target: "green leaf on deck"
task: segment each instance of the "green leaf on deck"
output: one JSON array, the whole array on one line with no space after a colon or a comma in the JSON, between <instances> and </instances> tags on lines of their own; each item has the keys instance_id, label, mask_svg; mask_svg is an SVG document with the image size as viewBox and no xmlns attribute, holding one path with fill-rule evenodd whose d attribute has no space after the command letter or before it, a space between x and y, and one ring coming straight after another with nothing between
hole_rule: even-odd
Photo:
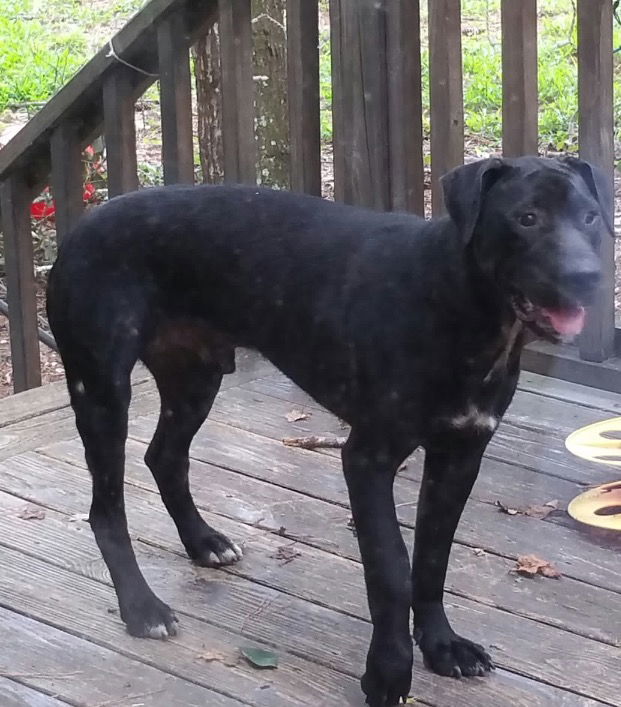
<instances>
[{"instance_id":1,"label":"green leaf on deck","mask_svg":"<svg viewBox=\"0 0 621 707\"><path fill-rule=\"evenodd\" d=\"M242 647L240 650L242 654L251 665L259 669L270 669L277 668L278 664L278 658L277 654L271 651L263 649L251 647Z\"/></svg>"}]
</instances>

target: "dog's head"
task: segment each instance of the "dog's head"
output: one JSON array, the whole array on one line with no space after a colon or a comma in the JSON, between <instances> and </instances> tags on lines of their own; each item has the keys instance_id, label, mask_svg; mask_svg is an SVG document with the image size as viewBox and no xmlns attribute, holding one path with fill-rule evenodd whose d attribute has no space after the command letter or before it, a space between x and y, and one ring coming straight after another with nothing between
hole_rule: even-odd
<instances>
[{"instance_id":1,"label":"dog's head","mask_svg":"<svg viewBox=\"0 0 621 707\"><path fill-rule=\"evenodd\" d=\"M471 248L475 261L480 269L498 289L513 311L537 336L555 341L571 338L583 329L586 308L591 302L600 282L601 265L598 253L600 238L615 236L608 212L612 202L611 185L603 172L583 161L572 157L557 159L522 157L514 159L487 159L456 168L442 178L445 201L449 215L457 227L466 247Z\"/></svg>"}]
</instances>

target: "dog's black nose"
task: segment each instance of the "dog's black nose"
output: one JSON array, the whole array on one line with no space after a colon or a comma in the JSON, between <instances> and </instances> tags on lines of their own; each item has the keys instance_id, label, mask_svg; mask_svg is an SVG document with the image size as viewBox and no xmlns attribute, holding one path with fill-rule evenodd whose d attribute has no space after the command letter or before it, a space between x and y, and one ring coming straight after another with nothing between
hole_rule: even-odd
<instances>
[{"instance_id":1,"label":"dog's black nose","mask_svg":"<svg viewBox=\"0 0 621 707\"><path fill-rule=\"evenodd\" d=\"M599 268L595 269L591 268L584 268L582 269L576 269L566 273L561 276L561 281L563 286L572 292L577 294L584 293L588 293L594 291L599 285L601 278L601 272Z\"/></svg>"}]
</instances>

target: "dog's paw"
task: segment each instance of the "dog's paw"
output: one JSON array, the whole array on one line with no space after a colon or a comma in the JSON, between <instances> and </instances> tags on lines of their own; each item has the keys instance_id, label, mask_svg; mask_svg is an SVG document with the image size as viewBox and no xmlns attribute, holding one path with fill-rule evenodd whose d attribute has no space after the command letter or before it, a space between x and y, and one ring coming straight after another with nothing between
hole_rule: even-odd
<instances>
[{"instance_id":1,"label":"dog's paw","mask_svg":"<svg viewBox=\"0 0 621 707\"><path fill-rule=\"evenodd\" d=\"M159 639L166 639L177 634L178 621L172 609L154 595L151 595L131 602L127 607L121 610L121 617L125 623L127 630L132 636Z\"/></svg>"},{"instance_id":2,"label":"dog's paw","mask_svg":"<svg viewBox=\"0 0 621 707\"><path fill-rule=\"evenodd\" d=\"M216 531L210 530L209 532L205 532L199 540L192 543L191 547L187 548L190 558L198 565L206 567L218 567L232 564L242 559L243 555L242 549L222 534Z\"/></svg>"},{"instance_id":3,"label":"dog's paw","mask_svg":"<svg viewBox=\"0 0 621 707\"><path fill-rule=\"evenodd\" d=\"M457 678L465 677L482 676L495 668L490 656L483 647L452 632L444 632L437 634L427 631L415 633L415 638L422 652L426 667L441 675Z\"/></svg>"},{"instance_id":4,"label":"dog's paw","mask_svg":"<svg viewBox=\"0 0 621 707\"><path fill-rule=\"evenodd\" d=\"M406 701L410 690L412 678L412 659L411 640L408 640L408 645L404 644L400 646L395 644L386 650L376 649L372 643L367 659L366 671L361 680L361 687L366 696L366 703L371 707L392 707Z\"/></svg>"}]
</instances>

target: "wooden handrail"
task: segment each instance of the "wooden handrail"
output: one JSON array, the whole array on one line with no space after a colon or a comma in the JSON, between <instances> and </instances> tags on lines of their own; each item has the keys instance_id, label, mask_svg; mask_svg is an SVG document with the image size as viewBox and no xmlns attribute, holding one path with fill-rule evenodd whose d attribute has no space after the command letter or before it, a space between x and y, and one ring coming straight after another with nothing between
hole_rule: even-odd
<instances>
[{"instance_id":1,"label":"wooden handrail","mask_svg":"<svg viewBox=\"0 0 621 707\"><path fill-rule=\"evenodd\" d=\"M170 14L179 14L188 46L217 19L217 0L152 0L126 24L122 30L85 65L0 151L0 181L11 171L19 170L28 186L34 191L42 186L50 173L49 141L54 127L69 119L74 120L81 145L85 145L100 132L103 121L103 84L109 71L122 69L121 59L141 70L130 71L132 91L136 97L155 81L159 72L158 57L157 26Z\"/></svg>"}]
</instances>

